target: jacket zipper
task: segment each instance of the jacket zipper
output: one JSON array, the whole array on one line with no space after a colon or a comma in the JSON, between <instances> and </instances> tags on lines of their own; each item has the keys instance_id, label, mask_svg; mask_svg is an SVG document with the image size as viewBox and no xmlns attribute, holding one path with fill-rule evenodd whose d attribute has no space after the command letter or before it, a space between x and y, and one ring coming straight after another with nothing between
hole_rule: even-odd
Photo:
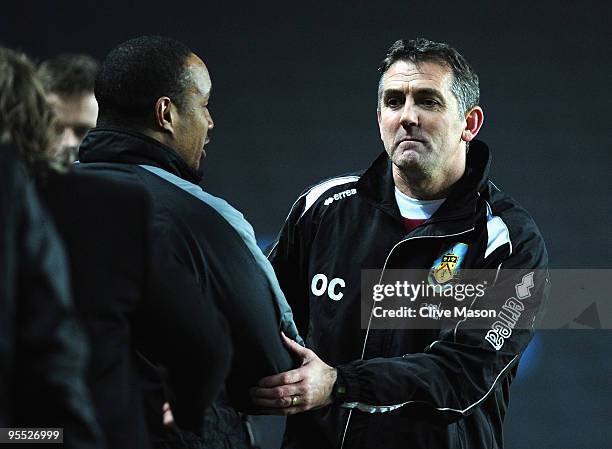
<instances>
[{"instance_id":1,"label":"jacket zipper","mask_svg":"<svg viewBox=\"0 0 612 449\"><path fill-rule=\"evenodd\" d=\"M472 226L471 228L457 233L441 235L438 236L430 235L415 236L406 238L400 241L393 246L386 257L379 280L379 284L381 282L388 262L394 251L401 245L411 240L426 238L443 238L459 236L473 231L476 227ZM369 334L372 316L372 311L371 311L367 329L364 339L361 358L362 361L365 354L365 350ZM345 428L342 438L340 449L343 449L344 443L353 409L351 409L347 418L347 422Z\"/></svg>"}]
</instances>

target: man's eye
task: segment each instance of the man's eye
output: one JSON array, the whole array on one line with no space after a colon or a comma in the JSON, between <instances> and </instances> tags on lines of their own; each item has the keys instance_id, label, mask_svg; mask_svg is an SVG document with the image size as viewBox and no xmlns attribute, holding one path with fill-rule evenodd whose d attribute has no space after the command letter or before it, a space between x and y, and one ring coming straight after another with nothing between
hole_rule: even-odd
<instances>
[{"instance_id":1,"label":"man's eye","mask_svg":"<svg viewBox=\"0 0 612 449\"><path fill-rule=\"evenodd\" d=\"M422 100L422 104L427 107L434 107L439 105L439 103L437 100L429 98Z\"/></svg>"},{"instance_id":2,"label":"man's eye","mask_svg":"<svg viewBox=\"0 0 612 449\"><path fill-rule=\"evenodd\" d=\"M386 106L393 108L401 106L402 100L396 97L391 97L386 100Z\"/></svg>"},{"instance_id":3,"label":"man's eye","mask_svg":"<svg viewBox=\"0 0 612 449\"><path fill-rule=\"evenodd\" d=\"M79 126L74 128L75 135L80 139L82 140L91 128L84 126Z\"/></svg>"}]
</instances>

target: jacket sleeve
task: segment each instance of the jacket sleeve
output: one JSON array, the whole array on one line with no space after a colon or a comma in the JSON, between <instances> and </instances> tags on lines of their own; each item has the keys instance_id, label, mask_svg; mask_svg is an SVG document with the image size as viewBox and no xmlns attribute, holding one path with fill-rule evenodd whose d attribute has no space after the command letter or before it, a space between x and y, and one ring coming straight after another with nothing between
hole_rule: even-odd
<instances>
[{"instance_id":1,"label":"jacket sleeve","mask_svg":"<svg viewBox=\"0 0 612 449\"><path fill-rule=\"evenodd\" d=\"M303 336L308 335L309 311L309 301L307 295L308 290L306 277L307 264L302 260L306 252L300 230L297 225L304 207L305 199L305 193L296 200L292 207L277 240L269 252L268 257L274 269L281 288L293 313L293 318L298 333Z\"/></svg>"},{"instance_id":2,"label":"jacket sleeve","mask_svg":"<svg viewBox=\"0 0 612 449\"><path fill-rule=\"evenodd\" d=\"M67 265L63 248L53 226L42 210L31 186L24 181L23 189L15 199L22 204L20 221L18 288L16 292L17 311L16 360L17 386L15 393L17 411L15 425L30 427L64 427L64 446L72 448L100 448L100 436L85 381L86 364L88 352L85 336L77 324L70 296Z\"/></svg>"},{"instance_id":3,"label":"jacket sleeve","mask_svg":"<svg viewBox=\"0 0 612 449\"><path fill-rule=\"evenodd\" d=\"M227 322L210 297L203 295L192 274L182 265L175 261L169 250L157 240L149 265L149 272L145 302L141 308L136 328L142 353L149 359L161 363L164 367L172 393L171 406L176 423L182 428L201 435L205 410L219 394L229 371L232 354L231 339Z\"/></svg>"},{"instance_id":4,"label":"jacket sleeve","mask_svg":"<svg viewBox=\"0 0 612 449\"><path fill-rule=\"evenodd\" d=\"M497 386L516 365L533 335L534 322L539 315L549 290L546 250L542 239L534 226L533 231L514 247L508 255L489 264L497 269L500 275L488 289L486 298L493 298L498 310L504 299L519 299L522 306L515 326L511 329L501 325L498 318L479 319L473 322L469 319L442 327L437 339L427 346L423 352L407 354L401 357L383 358L355 361L337 367L339 377L346 387L347 392L342 406L372 413L383 413L395 410L399 413L408 413L440 419L445 422L452 422L469 414L492 394Z\"/></svg>"},{"instance_id":5,"label":"jacket sleeve","mask_svg":"<svg viewBox=\"0 0 612 449\"><path fill-rule=\"evenodd\" d=\"M133 331L139 353L138 364L150 420L156 417L156 422L161 423L162 403L169 399L175 420L179 427L200 434L206 408L212 403L221 390L229 370L232 353L231 339L226 320L209 295L204 295L192 271L179 262L166 234L154 226L152 202L147 192L136 184L130 190L132 206L135 210L133 216L139 218L138 228L142 246L142 265L144 269L143 300L135 311ZM158 378L160 364L170 393L166 398Z\"/></svg>"}]
</instances>

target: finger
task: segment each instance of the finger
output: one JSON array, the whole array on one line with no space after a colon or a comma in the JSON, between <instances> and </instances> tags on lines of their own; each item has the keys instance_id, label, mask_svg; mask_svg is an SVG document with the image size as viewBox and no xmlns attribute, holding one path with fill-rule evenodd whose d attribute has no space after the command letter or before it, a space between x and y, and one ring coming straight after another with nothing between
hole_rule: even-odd
<instances>
[{"instance_id":1,"label":"finger","mask_svg":"<svg viewBox=\"0 0 612 449\"><path fill-rule=\"evenodd\" d=\"M308 409L303 406L297 406L295 407L291 407L283 409L284 413L282 414L285 416L291 415L302 412L307 410Z\"/></svg>"},{"instance_id":2,"label":"finger","mask_svg":"<svg viewBox=\"0 0 612 449\"><path fill-rule=\"evenodd\" d=\"M309 353L309 349L305 348L293 340L289 338L281 330L281 336L285 345L287 346L287 348L296 354L301 358L306 358Z\"/></svg>"},{"instance_id":3,"label":"finger","mask_svg":"<svg viewBox=\"0 0 612 449\"><path fill-rule=\"evenodd\" d=\"M253 398L252 401L256 406L266 408L287 408L292 406L292 396L277 398L272 399L266 398Z\"/></svg>"},{"instance_id":4,"label":"finger","mask_svg":"<svg viewBox=\"0 0 612 449\"><path fill-rule=\"evenodd\" d=\"M163 426L165 427L169 427L173 425L175 421L172 413L170 410L163 413Z\"/></svg>"},{"instance_id":5,"label":"finger","mask_svg":"<svg viewBox=\"0 0 612 449\"><path fill-rule=\"evenodd\" d=\"M264 398L273 399L280 398L286 396L297 396L302 395L303 391L299 383L295 384L285 385L280 387L268 388L261 388L255 387L248 390L252 398Z\"/></svg>"},{"instance_id":6,"label":"finger","mask_svg":"<svg viewBox=\"0 0 612 449\"><path fill-rule=\"evenodd\" d=\"M282 373L276 375L270 376L263 378L259 381L258 386L263 387L274 387L284 385L291 384L299 382L303 379L303 372L302 368L298 368L293 370Z\"/></svg>"},{"instance_id":7,"label":"finger","mask_svg":"<svg viewBox=\"0 0 612 449\"><path fill-rule=\"evenodd\" d=\"M165 427L169 427L173 425L174 423L174 419L170 406L169 402L165 402L162 407L163 419L163 424Z\"/></svg>"}]
</instances>

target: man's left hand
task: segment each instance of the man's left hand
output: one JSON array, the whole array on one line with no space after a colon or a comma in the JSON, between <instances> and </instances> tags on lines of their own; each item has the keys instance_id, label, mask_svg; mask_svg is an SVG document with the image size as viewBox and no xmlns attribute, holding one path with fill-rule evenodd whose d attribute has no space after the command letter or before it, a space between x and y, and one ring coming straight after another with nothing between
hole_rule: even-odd
<instances>
[{"instance_id":1,"label":"man's left hand","mask_svg":"<svg viewBox=\"0 0 612 449\"><path fill-rule=\"evenodd\" d=\"M302 362L300 368L261 379L258 386L250 389L250 393L254 404L260 407L259 412L263 414L284 415L289 415L309 410L323 407L332 403L331 395L337 376L337 370L323 362L314 352L301 346L281 333L283 341L290 351L297 355Z\"/></svg>"}]
</instances>

